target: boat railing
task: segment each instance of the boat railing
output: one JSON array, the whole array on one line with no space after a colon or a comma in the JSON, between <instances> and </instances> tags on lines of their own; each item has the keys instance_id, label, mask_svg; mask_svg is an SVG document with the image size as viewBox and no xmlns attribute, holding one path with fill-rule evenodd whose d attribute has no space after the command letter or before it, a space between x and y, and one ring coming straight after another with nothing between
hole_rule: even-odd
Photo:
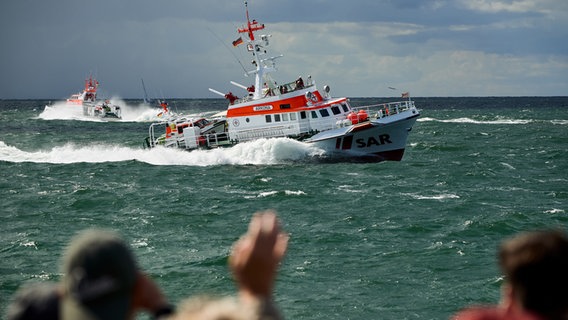
<instances>
[{"instance_id":1,"label":"boat railing","mask_svg":"<svg viewBox=\"0 0 568 320\"><path fill-rule=\"evenodd\" d=\"M356 107L352 107L352 110L356 112L363 110L367 113L369 119L374 120L379 119L398 114L411 109L415 109L414 101L410 100L403 101L394 102L378 104Z\"/></svg>"},{"instance_id":2,"label":"boat railing","mask_svg":"<svg viewBox=\"0 0 568 320\"><path fill-rule=\"evenodd\" d=\"M259 128L252 129L246 130L240 130L237 135L239 141L248 141L257 139L262 138L279 137L283 137L287 135L286 131L290 128L286 126L277 126L279 127Z\"/></svg>"},{"instance_id":3,"label":"boat railing","mask_svg":"<svg viewBox=\"0 0 568 320\"><path fill-rule=\"evenodd\" d=\"M264 97L280 95L293 92L299 90L311 87L315 85L314 81L308 78L307 82L302 84L298 82L298 80L281 85L280 85L275 88L263 88L262 95ZM235 100L234 104L245 103L254 100L253 94L249 93L248 95L241 98Z\"/></svg>"},{"instance_id":4,"label":"boat railing","mask_svg":"<svg viewBox=\"0 0 568 320\"><path fill-rule=\"evenodd\" d=\"M310 78L309 78L304 82L303 80L299 79L295 81L291 82L278 86L278 93L281 94L289 93L295 91L314 86L314 81Z\"/></svg>"},{"instance_id":5,"label":"boat railing","mask_svg":"<svg viewBox=\"0 0 568 320\"><path fill-rule=\"evenodd\" d=\"M165 127L167 124L167 122L163 121L165 122L156 122L151 124L149 128L149 138L147 142L148 143L148 147L156 147L159 143L160 145L160 139L155 137L155 128L156 126L160 126L164 127L164 133L165 131Z\"/></svg>"},{"instance_id":6,"label":"boat railing","mask_svg":"<svg viewBox=\"0 0 568 320\"><path fill-rule=\"evenodd\" d=\"M354 107L351 107L351 112L339 118L336 117L335 122L332 128L322 127L325 123L320 123L320 128L324 130L338 128L349 126L355 123L359 123L367 121L380 119L399 114L408 110L415 109L414 102L410 100L406 101L403 101L370 105Z\"/></svg>"},{"instance_id":7,"label":"boat railing","mask_svg":"<svg viewBox=\"0 0 568 320\"><path fill-rule=\"evenodd\" d=\"M231 144L231 142L229 138L228 133L224 132L220 132L222 133L213 133L205 134L204 136L206 143L207 146L212 147L217 147L223 145Z\"/></svg>"}]
</instances>

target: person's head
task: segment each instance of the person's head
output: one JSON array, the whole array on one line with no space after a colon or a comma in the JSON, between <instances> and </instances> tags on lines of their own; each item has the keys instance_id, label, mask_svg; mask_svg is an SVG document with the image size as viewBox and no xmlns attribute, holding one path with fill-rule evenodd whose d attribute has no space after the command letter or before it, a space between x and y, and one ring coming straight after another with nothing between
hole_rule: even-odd
<instances>
[{"instance_id":1,"label":"person's head","mask_svg":"<svg viewBox=\"0 0 568 320\"><path fill-rule=\"evenodd\" d=\"M19 288L8 308L6 318L8 320L55 320L59 319L59 292L57 284L48 282L44 283L27 284Z\"/></svg>"},{"instance_id":2,"label":"person's head","mask_svg":"<svg viewBox=\"0 0 568 320\"><path fill-rule=\"evenodd\" d=\"M86 319L90 320L107 319L127 319L131 311L131 307L138 269L133 254L125 242L116 234L110 231L92 229L82 232L72 239L64 255L63 268L63 296L61 308L62 320L75 319Z\"/></svg>"},{"instance_id":3,"label":"person's head","mask_svg":"<svg viewBox=\"0 0 568 320\"><path fill-rule=\"evenodd\" d=\"M522 234L502 243L499 252L499 262L511 291L512 297L523 309L543 316L547 319L564 319L568 314L568 239L561 231L540 231Z\"/></svg>"}]
</instances>

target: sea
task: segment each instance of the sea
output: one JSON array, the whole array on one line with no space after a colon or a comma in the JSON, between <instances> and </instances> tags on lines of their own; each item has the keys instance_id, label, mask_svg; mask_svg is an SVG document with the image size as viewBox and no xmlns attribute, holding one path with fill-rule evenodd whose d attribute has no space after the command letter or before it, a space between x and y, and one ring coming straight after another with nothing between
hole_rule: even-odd
<instances>
[{"instance_id":1,"label":"sea","mask_svg":"<svg viewBox=\"0 0 568 320\"><path fill-rule=\"evenodd\" d=\"M119 100L124 112L122 121L103 121L89 118L55 100L0 100L0 310L3 315L15 291L24 283L61 281L61 255L71 237L81 230L93 227L117 230L132 247L140 267L156 281L173 304L197 295L224 296L237 292L227 264L232 244L245 232L254 212L275 209L291 242L280 267L273 298L286 319L447 319L468 305L498 303L503 277L495 261L498 243L521 232L551 228L568 229L568 97L417 97L413 99L422 113L409 135L405 156L400 162L368 162L330 159L317 148L289 139L269 139L240 144L230 148L189 152L165 148L144 149L144 141L157 110L136 100ZM193 115L211 115L226 109L225 99L168 99L170 106L175 112ZM387 98L352 98L352 106L389 102Z\"/></svg>"}]
</instances>

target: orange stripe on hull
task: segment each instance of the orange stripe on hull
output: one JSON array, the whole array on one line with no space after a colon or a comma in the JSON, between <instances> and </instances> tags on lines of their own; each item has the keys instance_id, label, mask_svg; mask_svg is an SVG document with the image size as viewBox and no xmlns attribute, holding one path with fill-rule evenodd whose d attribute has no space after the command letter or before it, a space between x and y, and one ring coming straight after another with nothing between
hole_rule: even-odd
<instances>
[{"instance_id":1,"label":"orange stripe on hull","mask_svg":"<svg viewBox=\"0 0 568 320\"><path fill-rule=\"evenodd\" d=\"M263 102L257 102L253 104L233 105L228 107L227 118L236 117L271 114L278 113L296 112L299 111L310 110L312 107L306 104L306 98L302 95L294 97L262 103ZM324 105L320 105L312 108L317 109L328 106L334 103L341 103L347 99L338 99L340 100L335 100L331 103L327 103ZM316 95L320 101L322 100L321 95L316 91Z\"/></svg>"},{"instance_id":2,"label":"orange stripe on hull","mask_svg":"<svg viewBox=\"0 0 568 320\"><path fill-rule=\"evenodd\" d=\"M83 102L82 100L67 100L67 104L70 105L76 105L81 106Z\"/></svg>"},{"instance_id":3,"label":"orange stripe on hull","mask_svg":"<svg viewBox=\"0 0 568 320\"><path fill-rule=\"evenodd\" d=\"M257 103L246 105L240 106L236 105L230 106L227 112L227 117L251 116L256 115L273 114L276 112L291 112L306 107L306 99L302 96L298 96L290 98L281 100L277 100L270 102L261 103Z\"/></svg>"}]
</instances>

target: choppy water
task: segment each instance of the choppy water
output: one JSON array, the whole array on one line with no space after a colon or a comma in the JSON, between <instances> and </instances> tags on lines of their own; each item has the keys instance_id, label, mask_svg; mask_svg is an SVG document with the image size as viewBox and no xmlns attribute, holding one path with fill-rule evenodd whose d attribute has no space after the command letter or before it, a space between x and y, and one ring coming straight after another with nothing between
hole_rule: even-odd
<instances>
[{"instance_id":1,"label":"choppy water","mask_svg":"<svg viewBox=\"0 0 568 320\"><path fill-rule=\"evenodd\" d=\"M93 121L55 106L45 109L46 101L0 101L0 190L1 202L0 271L0 308L3 313L11 295L22 282L60 280L60 253L68 240L76 231L93 226L118 229L134 248L140 265L156 279L173 302L197 293L228 294L235 291L226 264L230 245L244 232L253 211L276 208L291 239L288 255L280 270L275 299L288 319L445 319L467 304L497 302L502 279L495 264L495 249L500 240L520 231L555 226L568 228L568 98L416 98L416 104L423 112L410 135L408 147L402 162L354 163L319 161L320 150L286 139L262 140L222 150L184 152L175 150L141 149L154 111L137 105L137 101L126 101L121 122ZM183 113L214 113L225 108L222 100L172 100L169 105ZM373 103L374 99L352 99L354 105Z\"/></svg>"}]
</instances>

